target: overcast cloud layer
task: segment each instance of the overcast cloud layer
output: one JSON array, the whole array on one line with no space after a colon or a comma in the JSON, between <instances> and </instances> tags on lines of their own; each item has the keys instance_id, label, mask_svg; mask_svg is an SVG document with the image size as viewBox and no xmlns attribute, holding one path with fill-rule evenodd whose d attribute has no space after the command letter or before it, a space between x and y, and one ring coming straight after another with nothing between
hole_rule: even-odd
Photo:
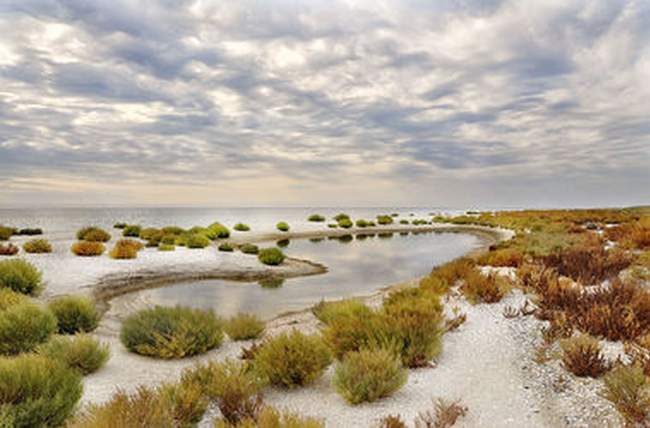
<instances>
[{"instance_id":1,"label":"overcast cloud layer","mask_svg":"<svg viewBox=\"0 0 650 428\"><path fill-rule=\"evenodd\" d=\"M0 204L55 204L332 205L361 205L534 206L623 205L650 202L650 1L635 1L497 1L351 1L252 1L4 0L0 6Z\"/></svg>"}]
</instances>

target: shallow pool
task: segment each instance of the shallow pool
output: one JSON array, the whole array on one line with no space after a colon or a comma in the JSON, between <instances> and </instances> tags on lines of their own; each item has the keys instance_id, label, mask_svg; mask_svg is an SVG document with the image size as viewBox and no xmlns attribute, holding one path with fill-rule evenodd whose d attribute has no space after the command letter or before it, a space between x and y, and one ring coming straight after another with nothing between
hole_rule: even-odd
<instances>
[{"instance_id":1,"label":"shallow pool","mask_svg":"<svg viewBox=\"0 0 650 428\"><path fill-rule=\"evenodd\" d=\"M144 290L118 298L149 304L172 306L177 304L201 308L213 308L218 315L228 316L241 312L255 313L266 320L284 312L306 309L322 299L328 300L354 296L368 295L391 284L426 274L435 266L451 260L480 246L482 240L470 234L432 232L406 235L397 234L349 237L345 239L330 239L314 240L302 239L279 243L288 255L325 264L329 270L326 274L288 279L281 283L247 283L212 280L176 284L172 286Z\"/></svg>"}]
</instances>

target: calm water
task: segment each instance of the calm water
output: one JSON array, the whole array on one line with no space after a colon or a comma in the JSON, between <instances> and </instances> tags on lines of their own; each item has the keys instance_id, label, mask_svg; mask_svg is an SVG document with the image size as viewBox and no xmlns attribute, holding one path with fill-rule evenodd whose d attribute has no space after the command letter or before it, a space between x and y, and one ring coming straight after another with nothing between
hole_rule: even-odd
<instances>
[{"instance_id":1,"label":"calm water","mask_svg":"<svg viewBox=\"0 0 650 428\"><path fill-rule=\"evenodd\" d=\"M289 255L325 263L329 268L329 272L322 275L288 279L278 288L263 287L256 283L236 283L224 281L205 281L179 284L174 286L145 290L133 295L119 297L130 299L136 298L149 304L173 305L178 304L202 308L213 308L220 316L228 316L241 312L251 312L268 319L283 312L304 309L323 299L329 300L358 295L368 295L385 286L428 273L432 267L455 258L480 245L479 239L471 235L447 233L423 233L416 235L401 236L396 233L392 238L380 237L353 240L346 243L336 240L325 240L318 242L303 239L291 241L284 251Z\"/></svg>"}]
</instances>

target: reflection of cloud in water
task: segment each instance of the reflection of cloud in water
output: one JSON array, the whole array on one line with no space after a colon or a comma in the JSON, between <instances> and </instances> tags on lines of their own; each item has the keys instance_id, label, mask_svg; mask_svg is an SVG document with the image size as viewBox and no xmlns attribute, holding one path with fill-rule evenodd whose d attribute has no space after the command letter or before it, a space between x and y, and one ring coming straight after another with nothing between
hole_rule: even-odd
<instances>
[{"instance_id":1,"label":"reflection of cloud in water","mask_svg":"<svg viewBox=\"0 0 650 428\"><path fill-rule=\"evenodd\" d=\"M202 281L143 291L149 300L165 305L179 304L205 308L212 307L220 316L229 316L238 312L253 312L265 318L269 318L282 312L306 308L322 299L335 299L348 296L370 294L376 290L393 283L428 273L432 267L457 257L474 248L479 244L478 238L470 235L445 233L439 234L426 234L405 236L394 234L393 239L381 239L352 240L344 244L336 240L326 240L315 243L308 240L294 240L286 250L287 254L320 262L326 264L330 270L326 274L286 280L283 286L275 289L263 288L257 283L234 283L222 281Z\"/></svg>"}]
</instances>

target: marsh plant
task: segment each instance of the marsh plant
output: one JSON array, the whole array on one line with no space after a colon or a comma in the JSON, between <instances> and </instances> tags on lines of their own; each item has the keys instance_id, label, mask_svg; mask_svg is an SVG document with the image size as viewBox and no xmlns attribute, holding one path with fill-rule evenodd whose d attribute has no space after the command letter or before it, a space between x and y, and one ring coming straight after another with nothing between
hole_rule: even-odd
<instances>
[{"instance_id":1,"label":"marsh plant","mask_svg":"<svg viewBox=\"0 0 650 428\"><path fill-rule=\"evenodd\" d=\"M17 292L33 296L38 296L44 288L42 277L42 273L30 262L20 259L13 259L0 261L0 288L8 288Z\"/></svg>"},{"instance_id":2,"label":"marsh plant","mask_svg":"<svg viewBox=\"0 0 650 428\"><path fill-rule=\"evenodd\" d=\"M313 214L308 217L308 221L313 222L323 222L325 221L325 217L319 214Z\"/></svg>"},{"instance_id":3,"label":"marsh plant","mask_svg":"<svg viewBox=\"0 0 650 428\"><path fill-rule=\"evenodd\" d=\"M210 245L210 240L206 236L199 234L194 234L189 236L187 240L187 247L191 249L201 249L206 247Z\"/></svg>"},{"instance_id":4,"label":"marsh plant","mask_svg":"<svg viewBox=\"0 0 650 428\"><path fill-rule=\"evenodd\" d=\"M38 345L48 340L51 335L57 331L57 321L53 314L49 311L41 308L35 304L30 302L26 302L13 305L4 310L0 311L0 354L5 355L16 355L25 352L33 351Z\"/></svg>"},{"instance_id":5,"label":"marsh plant","mask_svg":"<svg viewBox=\"0 0 650 428\"><path fill-rule=\"evenodd\" d=\"M245 254L251 254L255 255L258 254L259 250L258 246L253 244L247 243L240 246L240 251Z\"/></svg>"},{"instance_id":6,"label":"marsh plant","mask_svg":"<svg viewBox=\"0 0 650 428\"><path fill-rule=\"evenodd\" d=\"M277 230L284 232L288 232L290 229L289 223L282 221L278 223L277 224L276 226Z\"/></svg>"},{"instance_id":7,"label":"marsh plant","mask_svg":"<svg viewBox=\"0 0 650 428\"><path fill-rule=\"evenodd\" d=\"M238 341L256 339L262 335L265 329L265 323L255 315L242 313L232 317L224 322L224 329L232 341L233 340Z\"/></svg>"},{"instance_id":8,"label":"marsh plant","mask_svg":"<svg viewBox=\"0 0 650 428\"><path fill-rule=\"evenodd\" d=\"M23 244L23 248L25 252L38 254L45 253L52 253L52 246L48 240L42 239L34 239L28 241Z\"/></svg>"},{"instance_id":9,"label":"marsh plant","mask_svg":"<svg viewBox=\"0 0 650 428\"><path fill-rule=\"evenodd\" d=\"M250 231L250 226L246 224L242 223L238 223L232 228L237 231L244 232Z\"/></svg>"},{"instance_id":10,"label":"marsh plant","mask_svg":"<svg viewBox=\"0 0 650 428\"><path fill-rule=\"evenodd\" d=\"M224 252L233 252L235 248L236 247L232 244L228 242L223 242L218 246L218 250Z\"/></svg>"},{"instance_id":11,"label":"marsh plant","mask_svg":"<svg viewBox=\"0 0 650 428\"><path fill-rule=\"evenodd\" d=\"M89 226L81 229L77 232L76 236L78 240L88 241L95 242L107 242L111 239L111 235L103 229L95 226Z\"/></svg>"},{"instance_id":12,"label":"marsh plant","mask_svg":"<svg viewBox=\"0 0 650 428\"><path fill-rule=\"evenodd\" d=\"M127 237L139 237L142 227L139 225L128 225L122 229L122 236Z\"/></svg>"},{"instance_id":13,"label":"marsh plant","mask_svg":"<svg viewBox=\"0 0 650 428\"><path fill-rule=\"evenodd\" d=\"M140 311L127 318L123 323L120 337L123 344L131 351L143 355L166 359L182 358L204 353L221 345L223 338L222 323L211 310L205 310L195 309L178 306L173 308L157 306L153 308Z\"/></svg>"},{"instance_id":14,"label":"marsh plant","mask_svg":"<svg viewBox=\"0 0 650 428\"><path fill-rule=\"evenodd\" d=\"M106 249L103 243L94 241L80 241L75 243L71 246L71 250L75 255L83 257L94 257L102 255Z\"/></svg>"},{"instance_id":15,"label":"marsh plant","mask_svg":"<svg viewBox=\"0 0 650 428\"><path fill-rule=\"evenodd\" d=\"M48 309L53 313L57 320L59 333L64 334L73 334L79 332L91 332L97 327L100 317L94 302L90 298L83 296L64 296L51 301L48 305Z\"/></svg>"},{"instance_id":16,"label":"marsh plant","mask_svg":"<svg viewBox=\"0 0 650 428\"><path fill-rule=\"evenodd\" d=\"M68 367L77 371L84 376L95 372L105 365L110 357L109 345L100 343L97 339L85 334L79 334L74 336L54 336L47 342L37 347L36 352L53 360L64 364Z\"/></svg>"},{"instance_id":17,"label":"marsh plant","mask_svg":"<svg viewBox=\"0 0 650 428\"><path fill-rule=\"evenodd\" d=\"M260 250L259 249L258 257L259 261L266 265L270 265L274 266L279 265L284 261L285 257L284 253L280 249L276 248L265 248Z\"/></svg>"}]
</instances>

